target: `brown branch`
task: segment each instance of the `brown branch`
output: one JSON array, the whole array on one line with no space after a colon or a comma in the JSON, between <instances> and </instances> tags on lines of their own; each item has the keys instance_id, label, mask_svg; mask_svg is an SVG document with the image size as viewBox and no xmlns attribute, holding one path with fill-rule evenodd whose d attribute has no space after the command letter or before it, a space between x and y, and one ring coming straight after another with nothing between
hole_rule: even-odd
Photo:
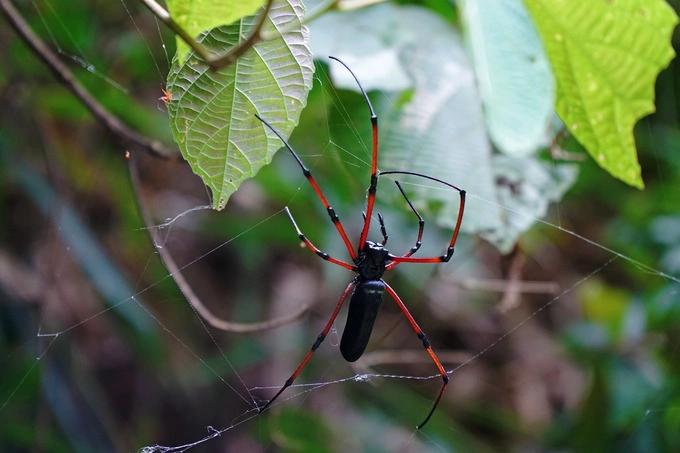
<instances>
[{"instance_id":1,"label":"brown branch","mask_svg":"<svg viewBox=\"0 0 680 453\"><path fill-rule=\"evenodd\" d=\"M299 318L308 310L308 306L304 305L297 311L289 315L274 319L255 323L238 323L224 320L213 314L202 302L185 279L180 269L177 265L166 247L156 247L157 250L164 264L185 297L200 316L211 326L224 331L239 333L248 333L272 329L292 322Z\"/></svg>"},{"instance_id":2,"label":"brown branch","mask_svg":"<svg viewBox=\"0 0 680 453\"><path fill-rule=\"evenodd\" d=\"M498 306L499 313L505 313L519 306L521 299L521 292L517 284L521 279L526 259L520 249L519 245L515 244L514 248L510 254L504 257L503 273L508 282L508 285Z\"/></svg>"},{"instance_id":3,"label":"brown branch","mask_svg":"<svg viewBox=\"0 0 680 453\"><path fill-rule=\"evenodd\" d=\"M168 159L179 159L179 153L174 149L168 147L159 140L151 139L131 129L123 123L114 115L107 110L79 83L71 71L45 43L34 33L18 11L9 0L0 0L0 10L19 36L29 47L49 68L58 79L79 99L98 121L99 121L126 146L137 146L157 157Z\"/></svg>"},{"instance_id":4,"label":"brown branch","mask_svg":"<svg viewBox=\"0 0 680 453\"><path fill-rule=\"evenodd\" d=\"M141 0L154 15L167 26L179 37L214 71L221 69L233 63L248 50L258 43L275 39L294 28L297 24L274 33L268 33L262 28L272 8L274 0L268 0L263 11L260 16L258 21L250 35L243 41L222 55L218 55L206 48L199 42L191 36L171 17L170 13L154 0ZM307 23L321 15L328 10L337 6L342 10L339 0L326 0L318 5L314 11L306 15L305 20L301 23ZM366 5L358 5L344 8L351 9L361 7ZM384 0L369 0L369 4L378 2Z\"/></svg>"},{"instance_id":5,"label":"brown branch","mask_svg":"<svg viewBox=\"0 0 680 453\"><path fill-rule=\"evenodd\" d=\"M239 333L248 333L272 329L290 323L299 318L308 310L308 306L304 305L297 311L290 315L266 321L254 323L238 323L224 320L213 314L203 303L186 280L170 253L166 247L155 247L168 271L185 297L201 318L213 327L225 331ZM135 156L130 156L130 171L133 187L135 191L143 221L148 231L151 231L152 223L139 189L139 181ZM154 242L150 232L152 243Z\"/></svg>"},{"instance_id":6,"label":"brown branch","mask_svg":"<svg viewBox=\"0 0 680 453\"><path fill-rule=\"evenodd\" d=\"M178 23L174 21L168 11L161 7L158 3L153 0L141 0L151 11L155 16L165 24L191 48L212 70L216 71L229 65L234 62L248 50L260 41L263 41L262 28L268 16L274 1L275 0L268 0L264 10L251 34L245 40L222 55L218 55L207 49L186 32Z\"/></svg>"}]
</instances>

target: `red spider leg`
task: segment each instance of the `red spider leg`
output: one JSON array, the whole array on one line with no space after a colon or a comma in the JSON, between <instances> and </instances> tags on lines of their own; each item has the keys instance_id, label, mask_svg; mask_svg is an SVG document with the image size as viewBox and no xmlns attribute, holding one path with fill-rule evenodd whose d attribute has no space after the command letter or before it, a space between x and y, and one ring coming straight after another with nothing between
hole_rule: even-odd
<instances>
[{"instance_id":1,"label":"red spider leg","mask_svg":"<svg viewBox=\"0 0 680 453\"><path fill-rule=\"evenodd\" d=\"M329 58L339 62L348 70L355 80L361 91L367 103L371 115L372 133L373 142L372 147L371 179L368 191L368 195L364 226L363 226L358 247L358 253L362 253L364 249L370 227L372 212L374 207L378 181L377 171L378 149L378 120L371 103L364 89L356 76L347 65L336 57L329 56Z\"/></svg>"},{"instance_id":2,"label":"red spider leg","mask_svg":"<svg viewBox=\"0 0 680 453\"><path fill-rule=\"evenodd\" d=\"M344 242L352 260L356 258L357 254L352 245L337 215L334 210L330 205L308 168L304 164L298 155L280 133L274 129L271 125L257 114L254 115L271 130L283 143L285 147L289 150L301 168L304 175L310 183L319 198L323 204L330 218Z\"/></svg>"},{"instance_id":3,"label":"red spider leg","mask_svg":"<svg viewBox=\"0 0 680 453\"><path fill-rule=\"evenodd\" d=\"M402 256L390 256L390 259L394 262L387 266L390 268L395 267L396 263L406 262L413 263L431 263L448 262L454 253L454 247L461 227L464 211L466 195L466 191L454 185L440 179L419 173L407 171L388 171L386 172L381 172L381 175L394 174L400 174L416 176L431 180L445 185L458 191L460 195L460 202L456 225L454 229L453 234L445 255L434 257L427 257L423 258L417 257L411 257L409 253Z\"/></svg>"},{"instance_id":4,"label":"red spider leg","mask_svg":"<svg viewBox=\"0 0 680 453\"><path fill-rule=\"evenodd\" d=\"M285 210L295 228L299 238L301 240L314 252L320 257L325 260L343 267L349 270L354 271L356 270L355 266L342 261L332 257L319 249L302 233L292 215L288 207L286 205Z\"/></svg>"},{"instance_id":5,"label":"red spider leg","mask_svg":"<svg viewBox=\"0 0 680 453\"><path fill-rule=\"evenodd\" d=\"M424 228L425 222L421 215L418 212L415 207L410 200L403 189L399 181L394 181L406 201L411 209L418 218L419 226L416 243L408 252L401 256L401 258L407 258L414 254L421 247ZM386 266L386 270L391 269L400 263L398 261L394 261Z\"/></svg>"},{"instance_id":6,"label":"red spider leg","mask_svg":"<svg viewBox=\"0 0 680 453\"><path fill-rule=\"evenodd\" d=\"M417 426L417 429L421 429L430 419L439 403L449 382L449 377L441 362L433 351L429 341L426 336L394 289L385 282L385 288L395 301L415 332L440 373L443 381L443 383L438 395L433 404L424 421Z\"/></svg>"},{"instance_id":7,"label":"red spider leg","mask_svg":"<svg viewBox=\"0 0 680 453\"><path fill-rule=\"evenodd\" d=\"M341 296L329 320L304 358L292 375L288 378L283 386L262 408L258 408L258 413L261 413L269 407L285 390L292 385L295 380L304 368L314 353L325 339L333 324L342 306L353 288L357 282L358 277L350 282Z\"/></svg>"}]
</instances>

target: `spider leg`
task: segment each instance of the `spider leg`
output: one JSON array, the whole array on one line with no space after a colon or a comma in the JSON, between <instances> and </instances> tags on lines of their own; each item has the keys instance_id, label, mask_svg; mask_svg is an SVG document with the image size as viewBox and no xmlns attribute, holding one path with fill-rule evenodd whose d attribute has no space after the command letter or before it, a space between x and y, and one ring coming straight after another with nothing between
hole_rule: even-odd
<instances>
[{"instance_id":1,"label":"spider leg","mask_svg":"<svg viewBox=\"0 0 680 453\"><path fill-rule=\"evenodd\" d=\"M393 263L388 264L388 268L392 268L398 263L404 262L415 263L431 263L448 262L451 258L454 252L454 248L461 226L464 212L466 196L466 191L454 185L437 178L422 174L406 171L387 171L380 174L403 174L416 176L431 180L445 185L459 191L460 201L456 224L452 236L451 240L444 255L435 257L411 257L412 253L408 253L402 256L389 256Z\"/></svg>"},{"instance_id":2,"label":"spider leg","mask_svg":"<svg viewBox=\"0 0 680 453\"><path fill-rule=\"evenodd\" d=\"M394 289L385 282L385 288L395 301L417 335L429 355L433 361L442 377L443 383L441 388L431 408L423 422L418 425L416 429L421 429L430 419L439 403L450 380L448 375L441 362L433 351L429 341L426 336Z\"/></svg>"},{"instance_id":3,"label":"spider leg","mask_svg":"<svg viewBox=\"0 0 680 453\"><path fill-rule=\"evenodd\" d=\"M292 215L288 207L287 206L284 208L295 228L299 238L301 240L314 252L320 257L325 260L341 266L351 271L355 271L355 266L334 258L319 249L302 233Z\"/></svg>"},{"instance_id":4,"label":"spider leg","mask_svg":"<svg viewBox=\"0 0 680 453\"><path fill-rule=\"evenodd\" d=\"M290 387L303 369L314 353L325 339L333 324L341 308L351 291L358 281L358 276L348 284L348 285L341 296L329 320L323 330L318 336L310 349L307 353L302 361L290 377L285 382L281 389L262 407L258 409L258 413L262 413L264 411L289 387Z\"/></svg>"},{"instance_id":5,"label":"spider leg","mask_svg":"<svg viewBox=\"0 0 680 453\"><path fill-rule=\"evenodd\" d=\"M384 219L381 213L378 212L378 216L381 233L383 237L383 240L382 245L385 246L388 240L388 236L384 222Z\"/></svg>"},{"instance_id":6,"label":"spider leg","mask_svg":"<svg viewBox=\"0 0 680 453\"><path fill-rule=\"evenodd\" d=\"M399 258L407 258L411 256L421 247L424 228L425 222L421 215L418 212L415 207L407 196L400 183L395 180L395 183L406 201L411 209L418 219L419 224L419 228L417 237L415 245L406 253ZM400 263L398 261L394 261L385 267L388 270L393 268ZM393 259L395 257L390 257Z\"/></svg>"},{"instance_id":7,"label":"spider leg","mask_svg":"<svg viewBox=\"0 0 680 453\"><path fill-rule=\"evenodd\" d=\"M294 150L278 131L277 131L266 121L257 114L254 115L273 132L283 143L293 156L300 167L305 177L309 181L318 197L324 206L332 222L343 240L352 260L356 259L357 254L352 245L337 215L334 210L330 205L311 173Z\"/></svg>"},{"instance_id":8,"label":"spider leg","mask_svg":"<svg viewBox=\"0 0 680 453\"><path fill-rule=\"evenodd\" d=\"M382 214L378 212L378 214L377 212L381 232L383 239L382 245L385 246L388 240L388 236ZM362 215L364 219L365 222L366 220L366 213L362 211Z\"/></svg>"},{"instance_id":9,"label":"spider leg","mask_svg":"<svg viewBox=\"0 0 680 453\"><path fill-rule=\"evenodd\" d=\"M370 185L368 189L367 205L364 225L361 234L358 249L359 253L363 252L369 231L372 212L374 207L378 181L377 171L378 149L378 120L371 103L364 89L356 76L353 72L344 62L333 56L329 56L329 58L339 62L348 70L355 80L363 95L370 111L372 128L372 153L371 176Z\"/></svg>"}]
</instances>

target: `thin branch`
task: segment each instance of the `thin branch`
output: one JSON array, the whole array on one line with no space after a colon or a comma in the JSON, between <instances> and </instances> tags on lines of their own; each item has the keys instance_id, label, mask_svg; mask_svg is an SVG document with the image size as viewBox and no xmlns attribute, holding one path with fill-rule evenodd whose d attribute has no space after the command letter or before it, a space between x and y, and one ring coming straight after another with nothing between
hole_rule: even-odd
<instances>
[{"instance_id":1,"label":"thin branch","mask_svg":"<svg viewBox=\"0 0 680 453\"><path fill-rule=\"evenodd\" d=\"M155 247L160 257L172 277L187 300L199 315L212 327L225 331L237 333L249 333L272 329L292 322L299 318L308 310L308 306L304 305L297 311L289 315L274 319L255 323L240 323L223 320L214 314L205 306L184 277L169 251L166 247ZM152 225L149 213L145 205L139 189L139 180L135 155L129 157L131 178L138 202L141 214L147 230L151 231Z\"/></svg>"},{"instance_id":2,"label":"thin branch","mask_svg":"<svg viewBox=\"0 0 680 453\"><path fill-rule=\"evenodd\" d=\"M107 110L79 83L71 71L45 43L34 33L18 11L9 0L0 0L0 10L20 37L29 47L49 68L53 73L86 107L93 115L100 122L126 146L137 146L158 157L166 159L179 159L179 153L174 149L168 147L158 140L151 139L131 129L123 123L114 115Z\"/></svg>"},{"instance_id":3,"label":"thin branch","mask_svg":"<svg viewBox=\"0 0 680 453\"><path fill-rule=\"evenodd\" d=\"M169 12L153 0L141 0L151 11L155 16L165 24L191 48L211 69L216 71L229 65L234 62L243 54L257 43L263 40L262 29L272 7L274 0L268 0L264 10L251 34L245 40L222 55L218 55L207 49L186 32L171 16Z\"/></svg>"},{"instance_id":4,"label":"thin branch","mask_svg":"<svg viewBox=\"0 0 680 453\"><path fill-rule=\"evenodd\" d=\"M157 250L163 262L181 291L192 306L201 317L210 325L215 328L225 331L237 333L247 333L267 330L282 326L290 323L301 317L308 309L308 305L303 305L299 310L289 315L274 319L255 323L239 323L224 320L213 314L202 302L185 279L181 271L168 251L167 247L159 247Z\"/></svg>"},{"instance_id":5,"label":"thin branch","mask_svg":"<svg viewBox=\"0 0 680 453\"><path fill-rule=\"evenodd\" d=\"M268 0L253 31L245 40L222 55L218 55L204 47L201 43L191 36L171 17L170 13L154 0L141 0L157 18L165 24L191 48L212 70L216 71L233 63L248 50L258 43L273 40L297 26L295 22L291 27L280 30L275 33L268 33L262 29L273 5L274 0ZM314 11L307 15L303 23L307 23L335 6L340 7L340 0L326 0L318 5Z\"/></svg>"},{"instance_id":6,"label":"thin branch","mask_svg":"<svg viewBox=\"0 0 680 453\"><path fill-rule=\"evenodd\" d=\"M327 11L335 8L342 10L341 4L340 0L325 0L317 5L313 11L306 13L304 19L300 24L301 25L307 24L324 14ZM267 41L275 39L286 33L292 31L298 24L294 23L277 31L268 33L265 29L260 32L262 42L263 41ZM384 0L377 0L380 1Z\"/></svg>"}]
</instances>

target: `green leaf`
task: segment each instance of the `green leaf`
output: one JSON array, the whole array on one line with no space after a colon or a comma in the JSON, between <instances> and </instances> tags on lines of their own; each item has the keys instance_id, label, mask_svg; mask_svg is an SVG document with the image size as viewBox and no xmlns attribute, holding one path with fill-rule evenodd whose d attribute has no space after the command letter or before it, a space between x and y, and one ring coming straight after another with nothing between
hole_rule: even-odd
<instances>
[{"instance_id":1,"label":"green leaf","mask_svg":"<svg viewBox=\"0 0 680 453\"><path fill-rule=\"evenodd\" d=\"M248 51L234 64L218 72L213 72L192 53L182 65L176 57L169 75L167 87L171 90L172 100L168 105L172 131L184 157L212 192L214 209L223 209L231 194L237 190L242 181L254 176L262 166L268 164L282 144L254 115L258 114L287 138L297 124L312 84L313 64L308 43L308 29L300 23L305 11L300 0L286 2L277 2L273 7L265 24L265 31L285 30L280 38L260 43ZM232 47L247 36L257 20L257 16L250 16L232 25L211 30L201 41L207 48L220 52Z\"/></svg>"},{"instance_id":2,"label":"green leaf","mask_svg":"<svg viewBox=\"0 0 680 453\"><path fill-rule=\"evenodd\" d=\"M203 32L207 31L219 26L231 24L245 16L253 14L263 4L265 0L167 0L167 7L174 21L178 23L190 36L197 37ZM177 37L177 57L179 62L183 63L190 50L189 46L181 38Z\"/></svg>"},{"instance_id":3,"label":"green leaf","mask_svg":"<svg viewBox=\"0 0 680 453\"><path fill-rule=\"evenodd\" d=\"M654 82L660 70L667 66L674 55L670 42L671 33L677 22L677 17L669 5L661 0L524 0L541 34L557 80L557 93L556 110L568 129L602 168L628 184L639 188L643 187L633 135L633 128L638 119L654 111Z\"/></svg>"},{"instance_id":4,"label":"green leaf","mask_svg":"<svg viewBox=\"0 0 680 453\"><path fill-rule=\"evenodd\" d=\"M404 65L415 82L414 92L402 105L398 104L385 115L383 125L381 168L414 171L445 180L475 195L476 199L467 203L462 230L469 233L476 233L500 227L501 213L497 206L479 203L478 199L495 200L495 188L492 170L491 147L485 130L483 114L471 66L464 53L462 40L452 29L447 34L437 37L429 35L428 54L415 47L404 54ZM420 178L404 178L400 176L399 180L407 182L409 194L413 203L424 213L433 205L438 208L438 224L450 228L455 225L459 199L456 192L444 189L441 185L428 183Z\"/></svg>"},{"instance_id":5,"label":"green leaf","mask_svg":"<svg viewBox=\"0 0 680 453\"><path fill-rule=\"evenodd\" d=\"M484 113L489 134L497 149L507 154L521 157L533 153L546 142L550 122L554 115L555 85L551 69L539 35L531 18L520 0L466 0L460 2L466 37L470 48L481 98L484 105Z\"/></svg>"},{"instance_id":6,"label":"green leaf","mask_svg":"<svg viewBox=\"0 0 680 453\"><path fill-rule=\"evenodd\" d=\"M416 30L418 20L425 20L428 25L430 18L438 16L422 8L407 9L390 3L386 3L347 12L328 12L309 24L313 35L312 45L315 58L329 63L328 56L337 57L350 66L366 91L377 89L395 91L411 88L413 83L400 60L400 52L404 47L417 41ZM356 82L350 74L339 65L329 64L329 70L335 86L359 92ZM413 12L417 17L409 17L408 12Z\"/></svg>"},{"instance_id":7,"label":"green leaf","mask_svg":"<svg viewBox=\"0 0 680 453\"><path fill-rule=\"evenodd\" d=\"M330 13L312 24L315 55L336 55L351 66L364 87L385 90L412 88L398 93L381 91L381 96L372 96L380 118L380 145L379 168L383 170L410 170L436 177L455 184L482 199L495 200L495 189L491 166L491 146L485 131L482 110L471 65L465 53L461 37L451 25L436 14L422 7L383 3L360 10L343 13ZM440 185L427 183L421 178L411 179L400 176L399 180L407 183L410 200L425 214L427 207L436 206L441 226L450 227L455 223L459 198L457 193ZM467 205L462 229L469 233L499 228L501 215L499 207L470 200ZM346 71L338 70L336 79L335 64L329 66L336 85L358 90L356 83ZM315 38L323 33L334 38L318 42ZM404 207L403 199L395 193L395 202ZM400 81L397 85L390 75L396 73ZM367 73L363 72L365 67L371 68Z\"/></svg>"},{"instance_id":8,"label":"green leaf","mask_svg":"<svg viewBox=\"0 0 680 453\"><path fill-rule=\"evenodd\" d=\"M521 6L504 1L505 10L490 12L492 18L477 17L487 39L523 41L511 45L515 56L499 55L504 63L486 62L486 75L475 74L457 30L449 23L425 8L387 3L345 13L329 13L311 25L315 55L335 55L349 63L364 87L381 91L371 95L379 117L380 131L379 168L383 170L410 170L440 178L467 190L468 196L462 229L466 233L479 234L503 252L509 252L520 235L546 214L549 203L558 200L575 181L578 168L573 165L548 166L534 156L519 156L524 152L536 153L552 115L554 86L545 60L540 61L541 50L537 35L526 30L532 26ZM435 211L439 225L448 228L455 225L458 202L457 193L421 179L398 176L421 214ZM331 64L329 68L335 85L358 91L356 83L347 72ZM478 89L480 78L488 77L494 96L488 97L484 110ZM489 135L505 149L507 155L493 156ZM395 192L394 203L408 210L402 198ZM491 30L502 25L507 31L503 34ZM518 87L504 81L504 75L512 80ZM504 14L515 14L515 18L504 18ZM502 96L494 97L500 89L504 92ZM480 46L501 45L486 42ZM352 144L342 141L344 148ZM508 72L497 76L498 71Z\"/></svg>"},{"instance_id":9,"label":"green leaf","mask_svg":"<svg viewBox=\"0 0 680 453\"><path fill-rule=\"evenodd\" d=\"M503 253L509 253L520 236L532 226L537 219L542 218L546 215L549 203L559 201L566 192L575 182L578 172L578 166L570 164L557 164L541 161L537 156L529 156L522 158L514 158L509 156L497 154L492 158L494 176L496 183L496 199L506 210L500 221L500 225L490 230L481 232L481 236L493 244Z\"/></svg>"}]
</instances>

